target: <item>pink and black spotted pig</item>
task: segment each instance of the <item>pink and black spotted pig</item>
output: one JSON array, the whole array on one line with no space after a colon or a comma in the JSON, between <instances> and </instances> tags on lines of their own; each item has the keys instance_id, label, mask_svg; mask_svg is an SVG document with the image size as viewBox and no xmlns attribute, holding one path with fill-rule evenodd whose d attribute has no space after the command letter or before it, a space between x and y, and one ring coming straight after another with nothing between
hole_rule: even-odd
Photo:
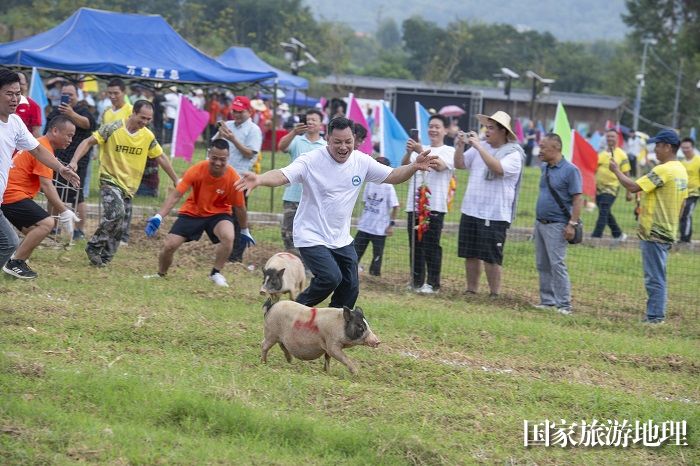
<instances>
[{"instance_id":1,"label":"pink and black spotted pig","mask_svg":"<svg viewBox=\"0 0 700 466\"><path fill-rule=\"evenodd\" d=\"M273 304L269 298L263 307L265 311L264 324L264 336L261 359L263 363L267 363L267 354L270 348L278 343L282 349L288 362L292 362L292 356L302 360L313 360L325 356L324 371L329 372L330 358L332 357L344 364L352 374L356 374L357 370L352 362L343 351L344 348L359 345L365 345L375 348L380 344L380 340L372 331L360 308L314 308L290 301L281 301Z\"/></svg>"},{"instance_id":2,"label":"pink and black spotted pig","mask_svg":"<svg viewBox=\"0 0 700 466\"><path fill-rule=\"evenodd\" d=\"M298 294L304 289L305 283L305 271L303 263L298 257L293 254L285 252L281 252L273 255L267 262L263 268L263 283L260 290L261 295L269 295L273 303L279 301L282 294L288 293L291 300L295 300Z\"/></svg>"}]
</instances>

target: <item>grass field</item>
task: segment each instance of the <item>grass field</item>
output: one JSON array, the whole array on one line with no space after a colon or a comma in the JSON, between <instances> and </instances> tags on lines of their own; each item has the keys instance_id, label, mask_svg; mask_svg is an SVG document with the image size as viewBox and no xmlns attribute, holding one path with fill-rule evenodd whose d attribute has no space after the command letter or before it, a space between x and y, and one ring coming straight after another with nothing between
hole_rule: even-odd
<instances>
[{"instance_id":1,"label":"grass field","mask_svg":"<svg viewBox=\"0 0 700 466\"><path fill-rule=\"evenodd\" d=\"M510 286L504 298L476 297L468 300L455 291L428 298L385 287L385 282L363 276L359 303L383 343L377 350L361 347L347 350L361 371L355 378L335 360L328 375L322 371L322 361L287 363L278 347L272 350L266 367L259 362L262 321L259 268L279 244L277 228L256 228L259 245L247 253L246 262L255 266L253 272L242 266L228 266L224 272L233 287L217 290L206 278L212 259L212 246L205 241L183 246L167 279L154 281L141 278L155 270L160 239L148 240L141 234L144 222L136 220L131 242L106 270L89 267L79 242L71 251L41 249L30 262L41 278L33 282L1 280L0 329L0 456L5 464L375 464L695 464L699 462L697 427L700 422L700 370L697 313L677 314L659 329L639 325L637 313L606 304L615 281L589 292L585 298L601 306L584 306L571 318L528 308L532 274L524 260L513 260L505 279ZM523 420L687 420L689 446L654 448L523 448ZM511 258L522 255L513 247Z\"/></svg>"},{"instance_id":2,"label":"grass field","mask_svg":"<svg viewBox=\"0 0 700 466\"><path fill-rule=\"evenodd\" d=\"M538 296L531 241L512 241L507 244L503 297L493 299L484 294L468 298L461 294L464 284L462 261L445 261L441 294L427 298L403 291L407 282L406 234L392 237L381 279L362 274L359 303L383 344L375 350L360 346L347 351L361 372L355 377L334 360L327 375L321 361L287 363L278 347L271 349L267 366L259 363L262 329L261 265L282 246L277 226L253 228L259 245L245 253L246 266L228 265L224 271L232 288L219 289L206 279L214 252L207 240L182 247L166 280L142 279L156 270L157 254L172 218L167 219L157 239L143 237L144 218L135 218L129 247L121 248L111 266L100 270L88 266L81 241L69 250L46 248L36 251L30 263L40 276L36 281L0 280L0 456L2 464L340 464L625 464L630 465L699 464L698 431L700 424L700 324L695 286L700 280L698 254L676 253L671 257L669 319L663 326L650 327L640 324L644 299L639 255L635 248L571 247L569 258L576 310L572 317L532 309L529 305ZM688 421L687 447L523 447L523 420L545 421ZM251 211L268 202L262 189L251 198ZM444 256L456 256L450 237L443 239ZM159 200L138 199L137 203L159 204Z\"/></svg>"}]
</instances>

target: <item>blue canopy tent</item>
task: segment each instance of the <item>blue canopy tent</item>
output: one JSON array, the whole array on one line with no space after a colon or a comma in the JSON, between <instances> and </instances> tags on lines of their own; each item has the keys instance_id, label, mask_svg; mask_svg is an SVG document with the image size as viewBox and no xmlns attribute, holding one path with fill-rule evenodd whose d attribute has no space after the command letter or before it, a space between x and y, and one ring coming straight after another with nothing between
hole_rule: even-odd
<instances>
[{"instance_id":1,"label":"blue canopy tent","mask_svg":"<svg viewBox=\"0 0 700 466\"><path fill-rule=\"evenodd\" d=\"M320 101L316 98L310 97L303 92L298 90L294 91L295 90L281 89L286 95L278 100L281 102L286 103L291 106L302 107L313 107L317 105ZM272 100L272 95L268 94L262 94L261 97L264 100Z\"/></svg>"},{"instance_id":2,"label":"blue canopy tent","mask_svg":"<svg viewBox=\"0 0 700 466\"><path fill-rule=\"evenodd\" d=\"M278 87L284 89L308 89L308 80L277 69L258 57L253 50L247 47L232 46L217 58L220 62L229 67L259 72L271 72L276 73ZM270 87L275 83L270 80L262 83Z\"/></svg>"},{"instance_id":3,"label":"blue canopy tent","mask_svg":"<svg viewBox=\"0 0 700 466\"><path fill-rule=\"evenodd\" d=\"M8 66L24 66L64 72L119 76L136 79L189 83L224 83L257 82L277 77L274 71L259 71L229 67L201 52L185 40L159 15L146 15L119 13L85 8L81 8L62 23L52 29L28 38L0 44L0 64Z\"/></svg>"}]
</instances>

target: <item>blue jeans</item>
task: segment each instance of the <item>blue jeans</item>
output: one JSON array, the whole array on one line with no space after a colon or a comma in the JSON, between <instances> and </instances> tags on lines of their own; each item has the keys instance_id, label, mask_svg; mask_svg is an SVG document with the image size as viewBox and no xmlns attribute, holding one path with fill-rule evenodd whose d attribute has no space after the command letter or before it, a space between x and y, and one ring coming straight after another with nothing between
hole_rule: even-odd
<instances>
[{"instance_id":1,"label":"blue jeans","mask_svg":"<svg viewBox=\"0 0 700 466\"><path fill-rule=\"evenodd\" d=\"M596 196L596 201L599 211L599 215L593 232L591 237L598 238L602 237L606 226L610 226L611 231L613 238L617 238L621 236L622 232L612 213L612 207L617 197L611 194L604 193Z\"/></svg>"},{"instance_id":2,"label":"blue jeans","mask_svg":"<svg viewBox=\"0 0 700 466\"><path fill-rule=\"evenodd\" d=\"M5 264L10 258L15 251L19 244L19 239L13 227L0 210L0 267L4 266Z\"/></svg>"},{"instance_id":3,"label":"blue jeans","mask_svg":"<svg viewBox=\"0 0 700 466\"><path fill-rule=\"evenodd\" d=\"M313 306L321 302L333 293L329 306L339 308L346 306L353 309L359 293L358 262L356 250L353 243L344 247L336 249L331 249L324 246L300 247L299 251L305 265L314 275L308 288L298 295L296 301L307 306Z\"/></svg>"},{"instance_id":4,"label":"blue jeans","mask_svg":"<svg viewBox=\"0 0 700 466\"><path fill-rule=\"evenodd\" d=\"M648 320L653 321L665 319L665 309L667 301L667 295L666 274L668 254L671 248L671 244L647 241L641 240L640 244L643 266L645 287L648 295L646 316Z\"/></svg>"}]
</instances>

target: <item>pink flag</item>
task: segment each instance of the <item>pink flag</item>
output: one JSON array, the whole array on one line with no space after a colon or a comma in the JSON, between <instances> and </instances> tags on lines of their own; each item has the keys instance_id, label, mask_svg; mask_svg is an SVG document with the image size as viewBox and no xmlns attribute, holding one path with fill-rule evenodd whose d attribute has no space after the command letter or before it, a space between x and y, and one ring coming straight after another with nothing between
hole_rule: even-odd
<instances>
[{"instance_id":1,"label":"pink flag","mask_svg":"<svg viewBox=\"0 0 700 466\"><path fill-rule=\"evenodd\" d=\"M523 143L525 139L522 125L520 119L516 118L514 126L515 126L514 131L518 141L521 145Z\"/></svg>"},{"instance_id":2,"label":"pink flag","mask_svg":"<svg viewBox=\"0 0 700 466\"><path fill-rule=\"evenodd\" d=\"M371 155L373 151L370 128L358 103L351 93L349 96L349 101L348 118L364 127L367 131L367 136L363 143L359 148L360 151L365 153Z\"/></svg>"},{"instance_id":3,"label":"pink flag","mask_svg":"<svg viewBox=\"0 0 700 466\"><path fill-rule=\"evenodd\" d=\"M181 95L178 110L178 114L173 131L173 138L171 146L171 157L180 157L191 163L195 142L202 133L206 126L209 120L209 112L197 109L188 98Z\"/></svg>"}]
</instances>

